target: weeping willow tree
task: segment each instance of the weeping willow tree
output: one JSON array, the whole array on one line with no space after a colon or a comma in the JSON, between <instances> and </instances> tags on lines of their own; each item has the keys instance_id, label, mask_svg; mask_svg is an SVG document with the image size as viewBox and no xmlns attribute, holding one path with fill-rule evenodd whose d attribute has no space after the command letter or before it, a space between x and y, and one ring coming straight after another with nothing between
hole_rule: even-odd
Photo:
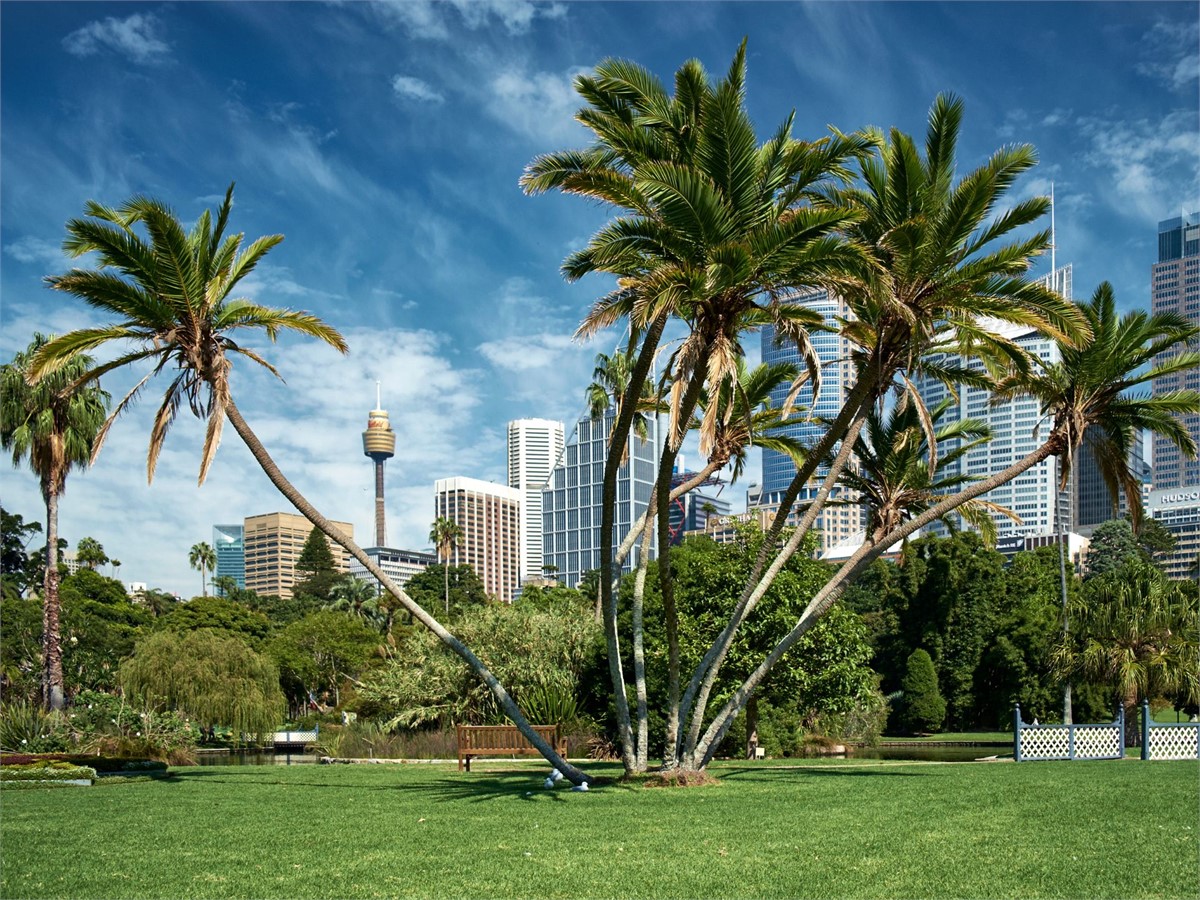
<instances>
[{"instance_id":1,"label":"weeping willow tree","mask_svg":"<svg viewBox=\"0 0 1200 900\"><path fill-rule=\"evenodd\" d=\"M280 689L278 670L272 662L236 638L202 630L182 634L166 631L157 633L139 643L133 656L120 667L121 686L131 698L157 710L179 710L203 728L228 727L248 740L261 742L271 736L285 715L285 699Z\"/></svg>"}]
</instances>

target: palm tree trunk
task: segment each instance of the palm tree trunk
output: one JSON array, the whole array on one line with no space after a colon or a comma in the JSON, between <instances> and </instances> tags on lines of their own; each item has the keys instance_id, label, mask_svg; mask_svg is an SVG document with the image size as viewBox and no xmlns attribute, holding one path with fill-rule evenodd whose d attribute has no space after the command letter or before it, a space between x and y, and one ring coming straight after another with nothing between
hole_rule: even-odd
<instances>
[{"instance_id":1,"label":"palm tree trunk","mask_svg":"<svg viewBox=\"0 0 1200 900\"><path fill-rule=\"evenodd\" d=\"M637 764L635 743L620 654L617 618L617 596L613 586L619 570L614 564L612 541L615 526L617 475L636 411L637 400L651 368L668 316L665 312L652 322L645 336L631 375L625 396L619 405L605 464L602 492L602 507L599 590L601 607L605 610L604 627L619 739L622 746L622 761L627 774L635 773Z\"/></svg>"},{"instance_id":2,"label":"palm tree trunk","mask_svg":"<svg viewBox=\"0 0 1200 900\"><path fill-rule=\"evenodd\" d=\"M443 562L444 576L444 591L445 613L448 617L449 611L449 553L447 552Z\"/></svg>"},{"instance_id":3,"label":"palm tree trunk","mask_svg":"<svg viewBox=\"0 0 1200 900\"><path fill-rule=\"evenodd\" d=\"M648 567L645 563L648 557L653 531L648 525L644 530L640 564L637 572L632 607L632 642L635 686L637 738L635 757L636 771L643 772L648 768L648 702L645 672L644 643L644 594Z\"/></svg>"},{"instance_id":4,"label":"palm tree trunk","mask_svg":"<svg viewBox=\"0 0 1200 900\"><path fill-rule=\"evenodd\" d=\"M57 473L52 473L49 478L43 480L42 487L47 513L47 540L46 567L43 584L42 685L42 706L48 710L63 710L65 703L64 682L60 625L60 608L58 556L58 502L59 494Z\"/></svg>"},{"instance_id":5,"label":"palm tree trunk","mask_svg":"<svg viewBox=\"0 0 1200 900\"><path fill-rule=\"evenodd\" d=\"M1052 432L1043 445L1008 468L970 486L938 503L876 542L865 542L843 565L810 602L793 628L734 693L715 717L696 746L694 753L700 768L706 766L738 713L742 711L749 698L791 646L812 627L857 576L889 547L913 534L921 528L943 517L970 499L980 496L1017 477L1057 451L1063 439L1059 432Z\"/></svg>"},{"instance_id":6,"label":"palm tree trunk","mask_svg":"<svg viewBox=\"0 0 1200 900\"><path fill-rule=\"evenodd\" d=\"M393 582L357 544L332 525L286 478L230 398L226 404L226 415L266 475L280 492L302 515L331 540L346 550L376 578L379 584L469 666L485 684L503 711L532 746L570 781L577 785L587 780L584 773L570 764L535 731L511 696L485 664L464 644Z\"/></svg>"},{"instance_id":7,"label":"palm tree trunk","mask_svg":"<svg viewBox=\"0 0 1200 900\"><path fill-rule=\"evenodd\" d=\"M795 530L766 571L755 583L753 574L727 624L696 669L684 699L684 715L690 717L690 725L684 752L688 758L694 758L709 699L721 666L727 654L737 630L752 612L782 569L794 554L815 521L850 459L855 441L866 421L868 407L863 405L845 433L841 446L819 491Z\"/></svg>"}]
</instances>

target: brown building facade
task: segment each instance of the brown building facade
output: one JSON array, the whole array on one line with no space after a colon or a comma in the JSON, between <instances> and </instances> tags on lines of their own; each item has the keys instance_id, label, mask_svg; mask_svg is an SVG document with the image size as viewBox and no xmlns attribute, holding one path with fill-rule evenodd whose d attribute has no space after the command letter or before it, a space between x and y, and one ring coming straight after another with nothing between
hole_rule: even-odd
<instances>
[{"instance_id":1,"label":"brown building facade","mask_svg":"<svg viewBox=\"0 0 1200 900\"><path fill-rule=\"evenodd\" d=\"M295 563L314 526L301 515L278 512L244 518L245 587L261 595L277 595L285 599L290 598L295 580ZM338 571L348 572L349 556L344 549L330 541L330 548ZM347 537L353 539L353 524L333 521L334 527Z\"/></svg>"}]
</instances>

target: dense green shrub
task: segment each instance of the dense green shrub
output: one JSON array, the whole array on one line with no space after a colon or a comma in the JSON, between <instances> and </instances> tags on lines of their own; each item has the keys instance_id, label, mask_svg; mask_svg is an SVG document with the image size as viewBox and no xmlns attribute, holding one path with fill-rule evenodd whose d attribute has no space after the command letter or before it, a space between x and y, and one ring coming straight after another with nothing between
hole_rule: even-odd
<instances>
[{"instance_id":1,"label":"dense green shrub","mask_svg":"<svg viewBox=\"0 0 1200 900\"><path fill-rule=\"evenodd\" d=\"M49 752L65 750L71 746L66 723L61 713L45 711L35 703L21 701L6 704L0 712L0 750L31 753Z\"/></svg>"},{"instance_id":2,"label":"dense green shrub","mask_svg":"<svg viewBox=\"0 0 1200 900\"><path fill-rule=\"evenodd\" d=\"M24 764L10 765L11 764L0 765L0 780L7 781L69 781L86 779L93 782L98 775L94 768L58 761L44 761Z\"/></svg>"},{"instance_id":3,"label":"dense green shrub","mask_svg":"<svg viewBox=\"0 0 1200 900\"><path fill-rule=\"evenodd\" d=\"M58 762L79 766L88 766L101 775L112 774L161 774L167 771L169 765L159 760L101 756L86 754L56 753L45 754L5 753L0 755L0 766L14 766Z\"/></svg>"},{"instance_id":4,"label":"dense green shrub","mask_svg":"<svg viewBox=\"0 0 1200 900\"><path fill-rule=\"evenodd\" d=\"M886 699L882 693L877 689L857 698L855 705L845 712L830 713L819 715L808 730L808 736L822 736L837 742L869 747L875 745L885 729L890 710Z\"/></svg>"},{"instance_id":5,"label":"dense green shrub","mask_svg":"<svg viewBox=\"0 0 1200 900\"><path fill-rule=\"evenodd\" d=\"M930 656L924 649L917 649L908 657L905 674L902 681L901 722L904 728L912 733L937 731L945 720L946 704L939 690L937 675Z\"/></svg>"},{"instance_id":6,"label":"dense green shrub","mask_svg":"<svg viewBox=\"0 0 1200 900\"><path fill-rule=\"evenodd\" d=\"M195 761L195 748L199 734L198 729L175 710L158 711L130 706L123 698L102 692L81 691L67 716L75 742L80 748L114 757L148 758L176 764L187 764Z\"/></svg>"}]
</instances>

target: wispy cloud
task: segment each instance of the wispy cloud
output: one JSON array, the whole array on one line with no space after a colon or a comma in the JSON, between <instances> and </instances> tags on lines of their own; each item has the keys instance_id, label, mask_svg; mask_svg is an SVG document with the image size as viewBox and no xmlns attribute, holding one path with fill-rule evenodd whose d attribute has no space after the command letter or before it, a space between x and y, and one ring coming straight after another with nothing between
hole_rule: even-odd
<instances>
[{"instance_id":1,"label":"wispy cloud","mask_svg":"<svg viewBox=\"0 0 1200 900\"><path fill-rule=\"evenodd\" d=\"M400 97L430 103L444 103L444 96L435 90L427 83L419 78L396 74L391 82L394 93Z\"/></svg>"},{"instance_id":2,"label":"wispy cloud","mask_svg":"<svg viewBox=\"0 0 1200 900\"><path fill-rule=\"evenodd\" d=\"M54 267L60 266L64 263L65 258L59 245L43 239L30 236L25 236L4 246L4 253L21 263L32 264L38 264Z\"/></svg>"},{"instance_id":3,"label":"wispy cloud","mask_svg":"<svg viewBox=\"0 0 1200 900\"><path fill-rule=\"evenodd\" d=\"M477 348L484 358L499 368L521 372L547 368L556 364L564 352L572 347L571 336L557 333L542 333L529 335L520 335L482 343Z\"/></svg>"},{"instance_id":4,"label":"wispy cloud","mask_svg":"<svg viewBox=\"0 0 1200 900\"><path fill-rule=\"evenodd\" d=\"M1160 20L1145 34L1140 42L1143 58L1136 66L1137 71L1162 81L1178 90L1185 90L1200 77L1200 55L1197 51L1197 45L1200 40L1200 23L1194 21L1185 24Z\"/></svg>"},{"instance_id":5,"label":"wispy cloud","mask_svg":"<svg viewBox=\"0 0 1200 900\"><path fill-rule=\"evenodd\" d=\"M165 60L171 52L168 44L159 37L160 23L155 15L136 13L124 19L109 17L91 22L66 36L61 43L70 54L82 57L95 55L105 50L114 51L139 64L152 64Z\"/></svg>"},{"instance_id":6,"label":"wispy cloud","mask_svg":"<svg viewBox=\"0 0 1200 900\"><path fill-rule=\"evenodd\" d=\"M488 86L490 96L487 111L499 122L517 133L533 139L539 143L582 143L585 137L584 129L574 119L574 114L583 104L573 87L573 78L585 69L574 68L562 73L540 72L528 72L516 67L504 69L493 76Z\"/></svg>"},{"instance_id":7,"label":"wispy cloud","mask_svg":"<svg viewBox=\"0 0 1200 900\"><path fill-rule=\"evenodd\" d=\"M453 26L460 23L473 32L498 22L511 36L528 33L535 18L560 19L566 15L566 5L557 3L537 3L526 0L428 0L380 0L374 5L386 19L398 23L413 37L432 40L447 40L451 35Z\"/></svg>"}]
</instances>

